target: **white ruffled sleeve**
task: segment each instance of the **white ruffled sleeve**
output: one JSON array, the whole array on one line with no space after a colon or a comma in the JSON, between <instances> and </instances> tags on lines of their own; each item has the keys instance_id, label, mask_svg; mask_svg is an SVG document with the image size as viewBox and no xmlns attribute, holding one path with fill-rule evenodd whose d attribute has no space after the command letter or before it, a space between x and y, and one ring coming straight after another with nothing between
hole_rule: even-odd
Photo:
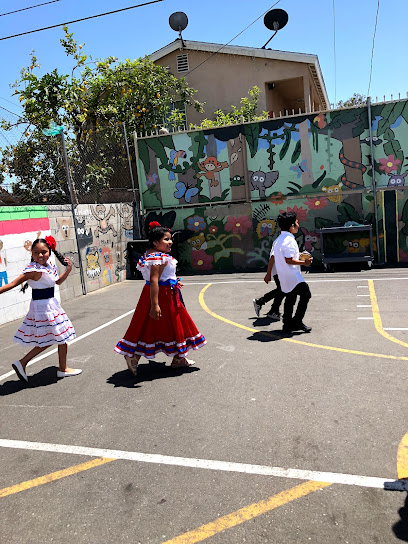
<instances>
[{"instance_id":1,"label":"white ruffled sleeve","mask_svg":"<svg viewBox=\"0 0 408 544\"><path fill-rule=\"evenodd\" d=\"M147 255L142 255L139 260L136 268L142 273L148 270L153 266L158 265L162 265L167 263L166 254L159 252L151 253Z\"/></svg>"}]
</instances>

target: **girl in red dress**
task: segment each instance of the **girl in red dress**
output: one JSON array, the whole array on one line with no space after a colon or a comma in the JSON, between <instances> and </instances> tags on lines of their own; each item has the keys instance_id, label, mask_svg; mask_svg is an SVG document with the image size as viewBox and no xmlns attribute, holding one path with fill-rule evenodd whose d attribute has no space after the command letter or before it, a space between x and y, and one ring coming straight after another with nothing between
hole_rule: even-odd
<instances>
[{"instance_id":1,"label":"girl in red dress","mask_svg":"<svg viewBox=\"0 0 408 544\"><path fill-rule=\"evenodd\" d=\"M172 245L171 231L156 222L151 222L149 226L149 243L150 249L140 258L137 267L146 282L129 327L123 339L118 342L115 348L116 352L124 356L128 367L132 374L136 375L138 362L142 355L148 359L154 359L156 354L160 352L173 357L171 366L176 368L192 366L195 362L187 359L187 354L190 349L198 349L207 343L204 336L200 334L182 302L178 289L183 286L176 277L176 270L177 260L169 255Z\"/></svg>"}]
</instances>

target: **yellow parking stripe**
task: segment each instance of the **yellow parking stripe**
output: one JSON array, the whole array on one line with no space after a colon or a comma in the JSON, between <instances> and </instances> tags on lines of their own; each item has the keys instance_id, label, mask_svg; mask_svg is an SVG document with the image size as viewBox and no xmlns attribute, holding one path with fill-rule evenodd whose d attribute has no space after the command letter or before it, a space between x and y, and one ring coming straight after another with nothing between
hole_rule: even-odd
<instances>
[{"instance_id":1,"label":"yellow parking stripe","mask_svg":"<svg viewBox=\"0 0 408 544\"><path fill-rule=\"evenodd\" d=\"M408 348L408 344L392 336L383 329L382 322L380 314L376 295L374 287L374 280L368 280L369 291L370 295L373 316L374 320L374 324L376 329L382 336L391 341Z\"/></svg>"},{"instance_id":2,"label":"yellow parking stripe","mask_svg":"<svg viewBox=\"0 0 408 544\"><path fill-rule=\"evenodd\" d=\"M248 327L227 319L215 313L208 308L204 300L204 293L212 284L210 283L203 288L199 296L200 305L208 314L220 320L229 324L248 331L250 332L254 332L275 338L279 338L283 341L315 348L351 354L387 359L408 361L408 357L387 355L360 351L311 343L306 342L289 338L282 338L282 337L267 331L260 331L256 329Z\"/></svg>"},{"instance_id":3,"label":"yellow parking stripe","mask_svg":"<svg viewBox=\"0 0 408 544\"><path fill-rule=\"evenodd\" d=\"M104 458L100 458L56 472L31 480L20 483L10 487L4 488L0 490L0 497L4 497L10 495L36 487L80 472L114 461L116 459Z\"/></svg>"},{"instance_id":4,"label":"yellow parking stripe","mask_svg":"<svg viewBox=\"0 0 408 544\"><path fill-rule=\"evenodd\" d=\"M245 522L267 512L326 487L333 485L329 483L308 481L295 487L277 494L265 500L250 505L191 531L163 543L164 544L194 544L202 541L216 534Z\"/></svg>"},{"instance_id":5,"label":"yellow parking stripe","mask_svg":"<svg viewBox=\"0 0 408 544\"><path fill-rule=\"evenodd\" d=\"M397 469L398 479L408 479L408 432L400 442L397 454Z\"/></svg>"}]
</instances>

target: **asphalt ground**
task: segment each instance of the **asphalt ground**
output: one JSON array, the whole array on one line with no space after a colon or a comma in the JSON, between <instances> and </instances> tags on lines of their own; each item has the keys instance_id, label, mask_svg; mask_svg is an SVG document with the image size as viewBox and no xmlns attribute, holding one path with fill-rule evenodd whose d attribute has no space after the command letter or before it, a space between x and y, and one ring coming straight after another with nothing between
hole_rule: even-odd
<instances>
[{"instance_id":1,"label":"asphalt ground","mask_svg":"<svg viewBox=\"0 0 408 544\"><path fill-rule=\"evenodd\" d=\"M408 365L408 269L391 269L305 275L313 295L304 321L314 328L310 334L281 335L281 324L254 315L252 300L269 289L262 281L264 273L184 277L184 298L189 312L209 343L190 355L197 365L185 370L170 369L170 360L161 354L153 361L142 360L136 380L128 371L122 358L112 350L125 332L143 285L142 281L128 281L62 304L76 328L77 340L68 349L69 365L84 368L81 376L56 380L57 354L50 349L28 368L29 385L22 384L11 370L11 363L25 352L11 340L20 320L0 327L0 461L0 541L6 543L93 543L188 544L205 541L210 544L369 543L408 542L408 416L407 401Z\"/></svg>"}]
</instances>

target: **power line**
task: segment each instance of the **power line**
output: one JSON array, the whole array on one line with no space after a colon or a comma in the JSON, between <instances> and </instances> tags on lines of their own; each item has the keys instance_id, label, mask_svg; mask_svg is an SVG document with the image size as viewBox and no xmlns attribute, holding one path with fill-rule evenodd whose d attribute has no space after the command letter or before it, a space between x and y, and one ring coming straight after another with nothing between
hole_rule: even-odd
<instances>
[{"instance_id":1,"label":"power line","mask_svg":"<svg viewBox=\"0 0 408 544\"><path fill-rule=\"evenodd\" d=\"M379 10L380 4L380 0L378 0L377 4L377 8L375 24L374 32L373 36L373 40L371 56L371 61L370 72L369 83L368 87L367 96L369 96L371 84L372 75L373 67L373 61L374 49L376 33L377 27Z\"/></svg>"},{"instance_id":2,"label":"power line","mask_svg":"<svg viewBox=\"0 0 408 544\"><path fill-rule=\"evenodd\" d=\"M40 4L28 7L13 11L1 14L0 13L0 17L12 14L21 12L27 10L28 10L42 6L60 1L62 0L50 0L50 1Z\"/></svg>"},{"instance_id":3,"label":"power line","mask_svg":"<svg viewBox=\"0 0 408 544\"><path fill-rule=\"evenodd\" d=\"M8 102L14 106L22 107L21 105L13 102L8 99L1 96L0 95L0 99L4 100Z\"/></svg>"},{"instance_id":4,"label":"power line","mask_svg":"<svg viewBox=\"0 0 408 544\"><path fill-rule=\"evenodd\" d=\"M145 3L124 8L108 12L87 17L50 26L21 33L0 38L0 41L16 37L25 35L50 29L83 21L91 19L125 11L136 8L141 7L160 2L165 0L152 0Z\"/></svg>"},{"instance_id":5,"label":"power line","mask_svg":"<svg viewBox=\"0 0 408 544\"><path fill-rule=\"evenodd\" d=\"M206 59L186 74L184 77L186 77L189 75L201 66L206 62L211 59L214 55L218 54L221 50L227 46L238 37L254 24L269 11L278 4L281 0L277 0L277 2L276 2L256 19L227 43L213 53Z\"/></svg>"},{"instance_id":6,"label":"power line","mask_svg":"<svg viewBox=\"0 0 408 544\"><path fill-rule=\"evenodd\" d=\"M2 106L0 106L0 109L7 111L8 113L12 113L11 114L16 116L17 117L21 117L20 115L13 112Z\"/></svg>"}]
</instances>

